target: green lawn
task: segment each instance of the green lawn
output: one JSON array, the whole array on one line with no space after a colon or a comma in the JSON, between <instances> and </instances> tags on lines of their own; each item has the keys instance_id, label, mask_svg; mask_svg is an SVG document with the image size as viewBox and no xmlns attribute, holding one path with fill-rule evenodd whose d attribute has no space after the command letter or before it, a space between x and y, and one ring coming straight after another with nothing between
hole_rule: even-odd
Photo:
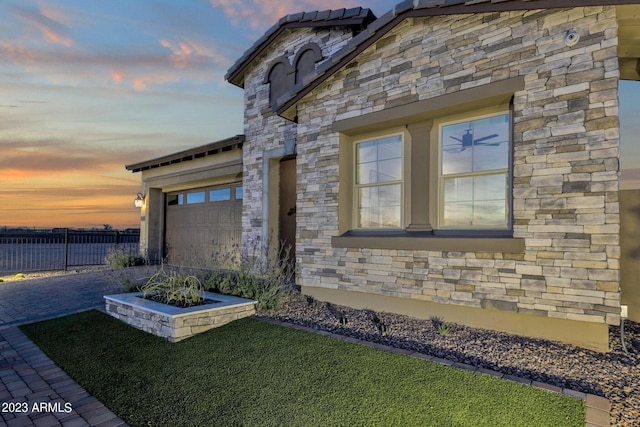
<instances>
[{"instance_id":1,"label":"green lawn","mask_svg":"<svg viewBox=\"0 0 640 427\"><path fill-rule=\"evenodd\" d=\"M132 328L100 312L92 311L24 326L22 330L79 383L132 426L167 425L185 426L274 425L299 426L315 425L454 426L585 426L585 409L582 401L520 384L385 351L274 325L254 319L243 319L175 344Z\"/></svg>"}]
</instances>

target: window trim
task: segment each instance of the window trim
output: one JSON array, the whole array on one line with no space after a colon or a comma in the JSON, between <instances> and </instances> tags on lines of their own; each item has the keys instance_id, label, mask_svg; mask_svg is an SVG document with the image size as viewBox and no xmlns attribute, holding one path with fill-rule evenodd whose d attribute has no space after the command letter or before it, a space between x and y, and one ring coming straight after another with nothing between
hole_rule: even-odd
<instances>
[{"instance_id":1,"label":"window trim","mask_svg":"<svg viewBox=\"0 0 640 427\"><path fill-rule=\"evenodd\" d=\"M520 76L426 99L412 103L335 121L332 126L339 141L340 190L338 194L338 236L332 237L332 247L351 248L359 248L444 250L448 247L466 251L491 250L522 253L524 249L524 238L513 238L513 158L515 150L513 103L518 91L522 91L525 85L524 76ZM487 109L493 109L495 113L510 111L510 132L511 138L508 179L508 229L441 229L436 221L438 214L438 179L433 179L424 170L438 171L438 144L434 142L433 130L438 128L434 121L459 116L468 119ZM353 141L376 135L388 134L399 127L405 132L404 151L404 170L403 230L383 230L359 230L354 227L353 208L353 177L351 172L344 173L354 168ZM411 190L412 184L424 189L425 197L418 197ZM420 156L427 162L411 161Z\"/></svg>"},{"instance_id":2,"label":"window trim","mask_svg":"<svg viewBox=\"0 0 640 427\"><path fill-rule=\"evenodd\" d=\"M405 191L405 184L407 180L406 169L406 158L405 149L406 133L402 128L381 133L371 134L353 140L352 144L352 156L353 160L351 169L352 171L351 185L353 193L353 204L351 208L352 216L351 224L353 229L362 230L403 230L406 226L405 209L404 205L407 198ZM395 137L400 135L401 154L401 179L399 180L373 184L358 184L357 173L358 173L357 156L357 148L359 144ZM400 207L400 227L358 227L359 219L359 189L364 188L380 187L386 185L399 185L401 190Z\"/></svg>"},{"instance_id":3,"label":"window trim","mask_svg":"<svg viewBox=\"0 0 640 427\"><path fill-rule=\"evenodd\" d=\"M407 206L407 202L410 198L408 192L411 187L408 177L412 168L408 164L406 152L410 136L405 128L394 128L379 132L375 132L359 135L346 141L344 144L349 146L348 167L351 170L350 179L348 183L350 204L349 209L349 230L375 231L385 231L392 230L399 231L406 228L409 217ZM362 187L357 184L357 167L356 163L357 159L357 145L363 143L388 138L400 135L400 141L402 153L401 165L402 169L401 173L402 179L399 181L394 181L387 183L381 183L380 185L399 183L401 188L400 205L400 227L390 227L370 228L358 227L358 189ZM366 185L363 187L370 187L373 185Z\"/></svg>"},{"instance_id":4,"label":"window trim","mask_svg":"<svg viewBox=\"0 0 640 427\"><path fill-rule=\"evenodd\" d=\"M513 194L512 182L513 166L513 118L512 105L498 105L469 112L436 118L432 130L431 146L435 145L436 151L435 159L437 163L431 162L431 171L429 175L429 185L433 188L431 181L435 179L436 192L431 195L429 202L430 207L435 205L436 210L435 216L431 215L434 230L442 234L458 234L470 231L512 231L512 216ZM507 168L497 169L475 173L463 174L470 177L491 175L501 172L506 174L506 226L497 228L477 226L466 227L448 226L443 226L444 191L443 186L441 138L442 130L445 126L500 116L501 115L508 115L508 140Z\"/></svg>"}]
</instances>

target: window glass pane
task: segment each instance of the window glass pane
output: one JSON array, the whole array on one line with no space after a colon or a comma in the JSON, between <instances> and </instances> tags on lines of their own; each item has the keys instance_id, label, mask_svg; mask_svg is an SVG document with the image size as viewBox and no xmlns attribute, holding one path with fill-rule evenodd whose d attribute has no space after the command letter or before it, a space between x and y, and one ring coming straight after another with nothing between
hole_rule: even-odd
<instances>
[{"instance_id":1,"label":"window glass pane","mask_svg":"<svg viewBox=\"0 0 640 427\"><path fill-rule=\"evenodd\" d=\"M442 171L443 175L467 173L507 168L509 156L509 114L505 114L466 122L443 126L441 135Z\"/></svg>"},{"instance_id":2,"label":"window glass pane","mask_svg":"<svg viewBox=\"0 0 640 427\"><path fill-rule=\"evenodd\" d=\"M360 143L356 144L356 184L372 184L384 182L397 181L402 180L402 137L398 135L377 140Z\"/></svg>"},{"instance_id":3,"label":"window glass pane","mask_svg":"<svg viewBox=\"0 0 640 427\"><path fill-rule=\"evenodd\" d=\"M493 174L489 175L479 176L474 178L474 186L473 188L475 200L505 200L506 196L506 174Z\"/></svg>"},{"instance_id":4,"label":"window glass pane","mask_svg":"<svg viewBox=\"0 0 640 427\"><path fill-rule=\"evenodd\" d=\"M401 225L401 184L362 188L359 189L358 200L358 227L363 228L399 228Z\"/></svg>"},{"instance_id":5,"label":"window glass pane","mask_svg":"<svg viewBox=\"0 0 640 427\"><path fill-rule=\"evenodd\" d=\"M385 182L401 180L402 176L402 163L401 158L396 158L394 159L386 160L378 162L378 178L377 182Z\"/></svg>"},{"instance_id":6,"label":"window glass pane","mask_svg":"<svg viewBox=\"0 0 640 427\"><path fill-rule=\"evenodd\" d=\"M205 191L200 191L202 192L187 193L187 204L191 204L204 203L205 201Z\"/></svg>"},{"instance_id":7,"label":"window glass pane","mask_svg":"<svg viewBox=\"0 0 640 427\"><path fill-rule=\"evenodd\" d=\"M503 228L507 227L507 174L497 174L460 178L448 178L443 181L444 201L442 216L443 227L459 227L466 228L470 227Z\"/></svg>"},{"instance_id":8,"label":"window glass pane","mask_svg":"<svg viewBox=\"0 0 640 427\"><path fill-rule=\"evenodd\" d=\"M357 162L359 163L374 162L377 160L377 141L371 141L367 142L359 143L357 153L358 157Z\"/></svg>"},{"instance_id":9,"label":"window glass pane","mask_svg":"<svg viewBox=\"0 0 640 427\"><path fill-rule=\"evenodd\" d=\"M448 227L456 227L467 228L472 226L473 203L469 201L464 201L462 202L453 202L445 203L443 209L443 226Z\"/></svg>"},{"instance_id":10,"label":"window glass pane","mask_svg":"<svg viewBox=\"0 0 640 427\"><path fill-rule=\"evenodd\" d=\"M363 163L358 166L358 171L357 184L367 184L374 183L378 182L377 175L377 162L369 162L367 163Z\"/></svg>"},{"instance_id":11,"label":"window glass pane","mask_svg":"<svg viewBox=\"0 0 640 427\"><path fill-rule=\"evenodd\" d=\"M474 206L473 219L473 226L480 226L488 228L506 228L506 207L504 201L494 201L488 200L486 201L479 202Z\"/></svg>"},{"instance_id":12,"label":"window glass pane","mask_svg":"<svg viewBox=\"0 0 640 427\"><path fill-rule=\"evenodd\" d=\"M241 186L239 186L235 188L235 199L238 200L242 200L243 198L243 187Z\"/></svg>"},{"instance_id":13,"label":"window glass pane","mask_svg":"<svg viewBox=\"0 0 640 427\"><path fill-rule=\"evenodd\" d=\"M377 145L378 149L378 160L396 159L402 157L401 137L399 135L397 136L389 137L378 141Z\"/></svg>"},{"instance_id":14,"label":"window glass pane","mask_svg":"<svg viewBox=\"0 0 640 427\"><path fill-rule=\"evenodd\" d=\"M171 195L167 195L167 204L171 206L172 205L179 205L183 204L183 195L181 194L175 194Z\"/></svg>"},{"instance_id":15,"label":"window glass pane","mask_svg":"<svg viewBox=\"0 0 640 427\"><path fill-rule=\"evenodd\" d=\"M222 201L227 201L231 199L231 189L229 188L221 188L223 189L219 189L211 190L209 193L209 201L211 202Z\"/></svg>"},{"instance_id":16,"label":"window glass pane","mask_svg":"<svg viewBox=\"0 0 640 427\"><path fill-rule=\"evenodd\" d=\"M473 178L455 178L453 179L446 179L444 182L444 202L473 201Z\"/></svg>"}]
</instances>

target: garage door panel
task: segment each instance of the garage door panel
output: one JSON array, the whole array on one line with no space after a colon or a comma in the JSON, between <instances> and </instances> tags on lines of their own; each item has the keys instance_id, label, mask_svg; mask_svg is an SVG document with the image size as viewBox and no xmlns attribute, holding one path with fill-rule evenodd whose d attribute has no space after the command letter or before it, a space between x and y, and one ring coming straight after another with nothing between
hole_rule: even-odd
<instances>
[{"instance_id":1,"label":"garage door panel","mask_svg":"<svg viewBox=\"0 0 640 427\"><path fill-rule=\"evenodd\" d=\"M166 205L165 245L168 262L175 264L194 265L200 265L211 262L212 255L225 257L234 256L239 252L242 230L242 200L216 201L209 201L208 197L204 203L175 205ZM226 187L231 191L222 192L216 191L225 187L214 187L202 189L195 189L184 193L203 192L209 195L209 190L214 194L238 194L234 189L241 186L240 182ZM170 193L167 199L173 201L175 193Z\"/></svg>"}]
</instances>

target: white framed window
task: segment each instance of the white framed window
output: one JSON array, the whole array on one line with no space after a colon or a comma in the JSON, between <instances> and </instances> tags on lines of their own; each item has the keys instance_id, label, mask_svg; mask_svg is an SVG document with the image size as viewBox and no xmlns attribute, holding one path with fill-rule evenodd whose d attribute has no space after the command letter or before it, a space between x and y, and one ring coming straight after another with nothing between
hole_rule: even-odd
<instances>
[{"instance_id":1,"label":"white framed window","mask_svg":"<svg viewBox=\"0 0 640 427\"><path fill-rule=\"evenodd\" d=\"M448 122L443 122L439 125L438 140L438 229L509 229L510 184L511 130L510 112L506 111L491 115L479 116Z\"/></svg>"},{"instance_id":2,"label":"white framed window","mask_svg":"<svg viewBox=\"0 0 640 427\"><path fill-rule=\"evenodd\" d=\"M403 177L404 173L403 160L403 134L397 134L377 138L359 141L354 144L355 174L354 181L354 215L356 228L363 229L398 229L403 227Z\"/></svg>"}]
</instances>

